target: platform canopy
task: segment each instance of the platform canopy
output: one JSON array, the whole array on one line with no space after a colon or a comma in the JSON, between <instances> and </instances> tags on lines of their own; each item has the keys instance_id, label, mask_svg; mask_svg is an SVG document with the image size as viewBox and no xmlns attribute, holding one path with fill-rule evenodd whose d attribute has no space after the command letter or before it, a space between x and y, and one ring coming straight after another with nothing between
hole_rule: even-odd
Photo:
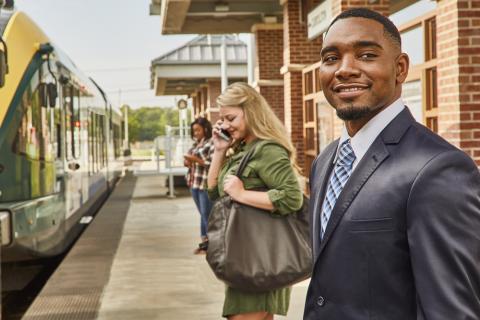
<instances>
[{"instance_id":1,"label":"platform canopy","mask_svg":"<svg viewBox=\"0 0 480 320\"><path fill-rule=\"evenodd\" d=\"M235 33L249 33L253 25L259 23L280 23L283 18L283 11L279 0L225 0L221 1L209 0L151 0L150 9L150 15L160 15L161 23L161 34L212 34Z\"/></svg>"},{"instance_id":2,"label":"platform canopy","mask_svg":"<svg viewBox=\"0 0 480 320\"><path fill-rule=\"evenodd\" d=\"M155 59L151 63L151 88L154 89L157 96L166 95L188 95L195 91L198 87L205 83L210 79L215 79L220 80L221 75L220 62L222 35L200 35L184 45ZM247 45L242 41L233 35L226 35L227 59L227 74L229 79L247 79Z\"/></svg>"}]
</instances>

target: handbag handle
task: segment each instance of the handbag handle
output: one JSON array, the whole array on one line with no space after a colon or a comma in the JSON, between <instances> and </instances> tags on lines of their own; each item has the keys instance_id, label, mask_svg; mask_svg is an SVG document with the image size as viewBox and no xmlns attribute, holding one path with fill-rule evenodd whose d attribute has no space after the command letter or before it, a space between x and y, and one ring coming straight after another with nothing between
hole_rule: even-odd
<instances>
[{"instance_id":1,"label":"handbag handle","mask_svg":"<svg viewBox=\"0 0 480 320\"><path fill-rule=\"evenodd\" d=\"M255 143L254 144L248 152L243 157L240 163L235 175L240 179L243 172L249 161L253 155L258 140L255 141L251 143Z\"/></svg>"}]
</instances>

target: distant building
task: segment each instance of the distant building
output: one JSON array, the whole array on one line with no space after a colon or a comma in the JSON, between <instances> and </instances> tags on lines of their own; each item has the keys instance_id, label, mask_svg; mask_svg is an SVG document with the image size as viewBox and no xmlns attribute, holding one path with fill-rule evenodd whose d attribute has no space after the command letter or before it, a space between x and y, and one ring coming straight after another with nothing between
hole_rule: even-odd
<instances>
[{"instance_id":1,"label":"distant building","mask_svg":"<svg viewBox=\"0 0 480 320\"><path fill-rule=\"evenodd\" d=\"M222 35L203 35L197 37L183 46L174 50L155 59L151 63L151 88L155 90L156 95L188 95L192 100L194 116L205 116L213 122L218 119L218 109L215 104L216 97L221 93L220 50L222 39ZM246 81L247 77L247 48L246 44L233 35L226 35L227 61L227 73L229 82Z\"/></svg>"}]
</instances>

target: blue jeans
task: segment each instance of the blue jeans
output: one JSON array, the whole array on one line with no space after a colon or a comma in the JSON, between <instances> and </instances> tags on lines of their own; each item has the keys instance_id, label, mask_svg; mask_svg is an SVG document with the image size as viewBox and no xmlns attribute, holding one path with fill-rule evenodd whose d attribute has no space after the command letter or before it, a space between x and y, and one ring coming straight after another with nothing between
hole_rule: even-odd
<instances>
[{"instance_id":1,"label":"blue jeans","mask_svg":"<svg viewBox=\"0 0 480 320\"><path fill-rule=\"evenodd\" d=\"M206 190L201 190L197 188L192 188L191 191L193 198L201 217L200 221L201 231L201 237L203 238L207 236L207 231L208 219L212 205L211 201L208 198L208 194Z\"/></svg>"}]
</instances>

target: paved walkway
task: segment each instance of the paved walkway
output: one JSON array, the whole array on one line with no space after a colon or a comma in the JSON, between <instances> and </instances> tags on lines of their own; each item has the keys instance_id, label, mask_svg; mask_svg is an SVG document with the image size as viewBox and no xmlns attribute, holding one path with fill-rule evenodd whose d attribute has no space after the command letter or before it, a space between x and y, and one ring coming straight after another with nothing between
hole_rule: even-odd
<instances>
[{"instance_id":1,"label":"paved walkway","mask_svg":"<svg viewBox=\"0 0 480 320\"><path fill-rule=\"evenodd\" d=\"M179 195L176 199L166 199L158 194L165 194L166 188L162 187L163 182L160 178L148 177L138 177L119 248L113 265L109 282L104 292L98 319L191 319L206 320L221 319L220 315L223 303L224 285L216 279L205 260L205 256L193 255L192 251L199 240L199 217L192 199L188 194ZM276 317L280 319L301 319L307 283L301 283L293 289L292 306L288 317Z\"/></svg>"},{"instance_id":2,"label":"paved walkway","mask_svg":"<svg viewBox=\"0 0 480 320\"><path fill-rule=\"evenodd\" d=\"M212 273L203 255L193 255L193 250L199 240L199 217L192 199L186 190L180 190L175 200L166 197L165 177L141 176L135 179L128 177L121 182L110 199L98 215L49 281L25 319L67 319L140 320L158 319L167 320L220 320L224 294L224 286ZM274 318L280 320L298 320L302 318L303 307L308 281L294 286L289 316ZM125 222L121 232L121 225L126 213Z\"/></svg>"}]
</instances>

